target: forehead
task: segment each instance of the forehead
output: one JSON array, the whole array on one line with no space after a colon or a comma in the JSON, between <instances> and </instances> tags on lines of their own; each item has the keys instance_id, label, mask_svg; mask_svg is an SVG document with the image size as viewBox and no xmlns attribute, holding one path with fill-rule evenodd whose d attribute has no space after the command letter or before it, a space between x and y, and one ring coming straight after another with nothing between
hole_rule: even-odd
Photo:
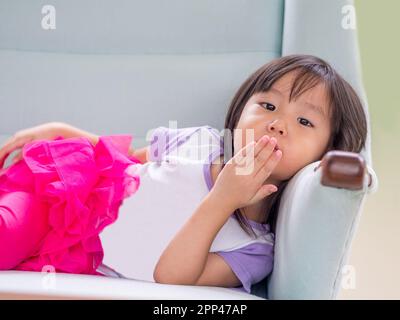
<instances>
[{"instance_id":1,"label":"forehead","mask_svg":"<svg viewBox=\"0 0 400 320\"><path fill-rule=\"evenodd\" d=\"M287 97L289 97L290 92L292 89L294 83L295 77L297 73L293 71L286 74L274 82L269 91L270 91L276 94L280 93ZM299 96L295 99L308 99L317 100L321 101L324 105L327 100L327 92L324 83L321 81L313 87L305 91Z\"/></svg>"},{"instance_id":2,"label":"forehead","mask_svg":"<svg viewBox=\"0 0 400 320\"><path fill-rule=\"evenodd\" d=\"M329 103L328 94L324 83L321 81L311 88L303 92L298 96L294 99L298 101L303 104L311 105L317 112L319 110L324 116L328 115ZM287 101L289 100L289 96L292 89L296 74L295 72L289 72L274 82L272 86L266 91L257 93L256 95L261 97L266 96L273 95L279 98L284 99Z\"/></svg>"}]
</instances>

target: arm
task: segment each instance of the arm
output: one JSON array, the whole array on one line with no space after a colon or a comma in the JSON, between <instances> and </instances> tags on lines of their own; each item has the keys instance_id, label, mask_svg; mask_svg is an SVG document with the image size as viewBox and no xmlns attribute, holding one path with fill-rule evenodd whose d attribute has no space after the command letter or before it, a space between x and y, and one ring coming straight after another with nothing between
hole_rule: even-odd
<instances>
[{"instance_id":1,"label":"arm","mask_svg":"<svg viewBox=\"0 0 400 320\"><path fill-rule=\"evenodd\" d=\"M148 157L149 150L149 146L148 146L138 149L135 150L134 148L130 147L129 151L129 155L134 156L140 160L142 162L140 163L145 163L149 161L149 155Z\"/></svg>"},{"instance_id":2,"label":"arm","mask_svg":"<svg viewBox=\"0 0 400 320\"><path fill-rule=\"evenodd\" d=\"M154 270L154 278L156 282L172 284L186 284L228 286L236 286L240 284L239 280L223 259L216 254L209 252L213 240L228 218L231 211L225 207L215 198L209 193L204 199L194 213L187 222L172 240L161 256Z\"/></svg>"},{"instance_id":3,"label":"arm","mask_svg":"<svg viewBox=\"0 0 400 320\"><path fill-rule=\"evenodd\" d=\"M42 124L34 127L21 130L13 135L0 149L0 168L2 168L5 160L9 154L15 151L16 149L21 148L27 143L33 140L40 139L52 139L60 135L65 138L82 137L88 138L92 145L96 145L99 140L99 136L95 134L78 128L66 123L54 121ZM129 155L134 155L143 163L148 162L147 150L150 147L146 147L136 150L135 151L131 146L129 150ZM14 162L22 158L22 151L18 151L20 152L12 158Z\"/></svg>"},{"instance_id":4,"label":"arm","mask_svg":"<svg viewBox=\"0 0 400 320\"><path fill-rule=\"evenodd\" d=\"M96 145L99 139L99 136L93 133L88 132L63 122L55 122L54 125L56 132L66 138L81 137L87 137L93 145Z\"/></svg>"},{"instance_id":5,"label":"arm","mask_svg":"<svg viewBox=\"0 0 400 320\"><path fill-rule=\"evenodd\" d=\"M57 122L53 125L58 129L56 129L58 133L62 135L66 138L75 137L81 137L83 136L88 138L93 145L96 145L99 139L99 136L95 134L72 126L66 123ZM149 147L147 146L136 150L132 147L129 148L129 155L132 155L139 159L142 163L146 163L148 160L148 151Z\"/></svg>"},{"instance_id":6,"label":"arm","mask_svg":"<svg viewBox=\"0 0 400 320\"><path fill-rule=\"evenodd\" d=\"M235 209L256 203L277 190L275 186L264 183L279 161L282 154L282 151L273 151L276 141L268 142L268 139L259 139L258 143L251 143L239 150L235 156L229 160L219 174L212 189L203 200L194 213L175 236L164 251L155 268L153 275L156 282L172 284L233 286L239 282L232 270L213 254L209 252L211 245L217 234Z\"/></svg>"},{"instance_id":7,"label":"arm","mask_svg":"<svg viewBox=\"0 0 400 320\"><path fill-rule=\"evenodd\" d=\"M210 286L233 287L241 286L241 282L231 268L225 261L225 260L215 253L208 253L207 260L203 271L198 279L195 284L201 286Z\"/></svg>"},{"instance_id":8,"label":"arm","mask_svg":"<svg viewBox=\"0 0 400 320\"><path fill-rule=\"evenodd\" d=\"M13 157L13 164L22 158L22 149L25 144L32 141L40 139L53 139L61 134L65 138L86 136L94 145L98 142L98 136L94 134L74 127L62 122L49 122L43 124L17 131L10 139L8 139L0 149L0 168L2 168L5 161L11 153L20 148L20 151Z\"/></svg>"}]
</instances>

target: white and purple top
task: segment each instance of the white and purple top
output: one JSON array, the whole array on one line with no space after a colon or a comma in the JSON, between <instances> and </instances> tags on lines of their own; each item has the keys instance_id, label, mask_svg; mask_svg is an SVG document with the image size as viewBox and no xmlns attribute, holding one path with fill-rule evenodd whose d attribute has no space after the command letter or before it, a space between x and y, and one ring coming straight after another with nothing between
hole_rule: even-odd
<instances>
[{"instance_id":1,"label":"white and purple top","mask_svg":"<svg viewBox=\"0 0 400 320\"><path fill-rule=\"evenodd\" d=\"M125 199L120 208L118 219L100 234L104 252L103 264L97 271L110 275L154 282L153 271L158 260L165 248L196 209L212 187L210 166L214 159L223 154L223 138L216 129L209 126L175 128L159 127L152 131L150 149L149 161L143 164L136 164L128 167L129 172L140 175L140 187L131 197ZM251 293L251 285L260 281L272 271L273 264L274 235L270 230L270 225L248 220L258 237L249 236L240 226L233 213L220 230L211 245L210 252L214 252L223 258L243 284L236 289Z\"/></svg>"}]
</instances>

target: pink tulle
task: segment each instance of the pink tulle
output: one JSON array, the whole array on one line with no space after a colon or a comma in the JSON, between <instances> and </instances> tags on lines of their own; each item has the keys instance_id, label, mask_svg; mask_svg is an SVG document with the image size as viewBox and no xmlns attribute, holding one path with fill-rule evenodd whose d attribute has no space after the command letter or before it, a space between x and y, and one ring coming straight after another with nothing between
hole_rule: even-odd
<instances>
[{"instance_id":1,"label":"pink tulle","mask_svg":"<svg viewBox=\"0 0 400 320\"><path fill-rule=\"evenodd\" d=\"M127 173L126 168L130 165L141 162L136 158L127 154L133 137L129 135L112 135L100 136L97 144L94 147L86 137L64 139L61 135L53 140L38 140L25 144L23 148L23 159L7 168L0 171L0 195L17 191L23 191L31 194L48 208L47 212L37 212L37 219L46 219L49 227L48 231L33 254L17 265L14 270L42 271L44 266L51 265L55 271L62 272L84 274L97 274L96 269L102 262L104 254L99 235L105 227L113 223L118 217L118 210L124 199L136 192L140 184L139 176L135 176Z\"/></svg>"}]
</instances>

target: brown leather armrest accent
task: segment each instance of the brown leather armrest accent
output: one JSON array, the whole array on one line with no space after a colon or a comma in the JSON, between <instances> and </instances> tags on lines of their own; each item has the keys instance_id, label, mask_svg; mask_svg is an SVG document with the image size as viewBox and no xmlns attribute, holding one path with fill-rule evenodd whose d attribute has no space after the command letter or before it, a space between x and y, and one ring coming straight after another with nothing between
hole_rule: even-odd
<instances>
[{"instance_id":1,"label":"brown leather armrest accent","mask_svg":"<svg viewBox=\"0 0 400 320\"><path fill-rule=\"evenodd\" d=\"M317 170L320 166L322 168L321 179L321 185L330 186L340 188L344 188L352 190L358 190L363 188L366 170L366 165L365 161L358 153L335 150L327 152L316 169ZM371 183L371 177L369 174L369 186Z\"/></svg>"}]
</instances>

